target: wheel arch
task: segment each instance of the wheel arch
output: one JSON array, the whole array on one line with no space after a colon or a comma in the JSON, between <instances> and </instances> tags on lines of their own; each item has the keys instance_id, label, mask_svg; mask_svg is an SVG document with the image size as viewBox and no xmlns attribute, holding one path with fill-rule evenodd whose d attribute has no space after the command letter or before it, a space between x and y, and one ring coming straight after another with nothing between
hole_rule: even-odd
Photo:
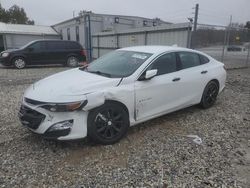
<instances>
[{"instance_id":1,"label":"wheel arch","mask_svg":"<svg viewBox=\"0 0 250 188\"><path fill-rule=\"evenodd\" d=\"M122 106L125 110L127 113L129 118L129 111L126 105L123 103L119 101L115 100L108 99L104 101L106 102L103 104L110 103L115 103Z\"/></svg>"},{"instance_id":2,"label":"wheel arch","mask_svg":"<svg viewBox=\"0 0 250 188\"><path fill-rule=\"evenodd\" d=\"M128 129L130 126L129 116L128 109L126 106L126 105L119 101L113 100L105 100L103 104L97 107L90 110L88 114L87 121L87 136L93 141L97 143L105 144L106 145L112 144L117 142L122 138L123 138L126 133L127 133ZM110 139L101 137L96 130L95 125L93 126L91 122L92 122L94 117L96 117L96 113L100 113L98 112L98 108L101 108L105 106L103 105L111 105L111 104L115 105L119 105L127 114L128 118L127 120L124 120L124 124L120 127L122 127L117 135L116 135ZM93 115L92 113L93 111Z\"/></svg>"},{"instance_id":3,"label":"wheel arch","mask_svg":"<svg viewBox=\"0 0 250 188\"><path fill-rule=\"evenodd\" d=\"M212 79L208 81L203 89L200 97L199 100L201 102L204 91L208 84L213 81L214 82L218 85L218 89L220 89L220 84L218 80L219 79L213 78L215 79Z\"/></svg>"},{"instance_id":4,"label":"wheel arch","mask_svg":"<svg viewBox=\"0 0 250 188\"><path fill-rule=\"evenodd\" d=\"M199 105L203 108L205 109L211 107L214 103L216 100L216 98L219 92L220 88L220 84L219 80L215 79L211 79L206 85L203 91L200 101ZM203 100L205 99L203 98L206 91L207 93L206 89L209 85L211 82L212 84L212 82L216 84L218 88L217 89L217 94L216 94L214 102L210 103L212 104L207 104L207 102Z\"/></svg>"},{"instance_id":5,"label":"wheel arch","mask_svg":"<svg viewBox=\"0 0 250 188\"><path fill-rule=\"evenodd\" d=\"M17 54L15 55L12 57L11 57L10 61L12 62L14 59L19 57L24 58L24 59L27 63L28 59L25 55L21 54Z\"/></svg>"},{"instance_id":6,"label":"wheel arch","mask_svg":"<svg viewBox=\"0 0 250 188\"><path fill-rule=\"evenodd\" d=\"M109 99L107 99L104 101L105 102L100 105L90 109L88 110L91 111L104 105L108 103L113 103L114 105L114 103L119 105L123 107L126 112L127 112L129 118L129 111L126 105L123 103L117 100Z\"/></svg>"},{"instance_id":7,"label":"wheel arch","mask_svg":"<svg viewBox=\"0 0 250 188\"><path fill-rule=\"evenodd\" d=\"M69 57L74 57L78 58L78 55L75 53L69 53L68 55L67 53L66 59L67 57L66 61L67 61Z\"/></svg>"},{"instance_id":8,"label":"wheel arch","mask_svg":"<svg viewBox=\"0 0 250 188\"><path fill-rule=\"evenodd\" d=\"M207 83L208 85L208 83L213 81L218 85L219 91L220 89L220 84L218 80L219 79L213 79L211 80Z\"/></svg>"}]
</instances>

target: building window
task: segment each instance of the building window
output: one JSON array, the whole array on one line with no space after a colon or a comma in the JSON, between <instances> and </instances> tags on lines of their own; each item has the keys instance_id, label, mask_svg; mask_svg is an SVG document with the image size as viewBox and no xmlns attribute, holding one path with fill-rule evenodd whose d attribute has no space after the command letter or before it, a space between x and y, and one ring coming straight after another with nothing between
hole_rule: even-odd
<instances>
[{"instance_id":1,"label":"building window","mask_svg":"<svg viewBox=\"0 0 250 188\"><path fill-rule=\"evenodd\" d=\"M115 17L115 23L119 23L119 17Z\"/></svg>"},{"instance_id":2,"label":"building window","mask_svg":"<svg viewBox=\"0 0 250 188\"><path fill-rule=\"evenodd\" d=\"M70 28L67 28L67 39L70 40L71 40L70 35Z\"/></svg>"},{"instance_id":3,"label":"building window","mask_svg":"<svg viewBox=\"0 0 250 188\"><path fill-rule=\"evenodd\" d=\"M153 21L153 26L157 26L157 22L155 21Z\"/></svg>"},{"instance_id":4,"label":"building window","mask_svg":"<svg viewBox=\"0 0 250 188\"><path fill-rule=\"evenodd\" d=\"M63 32L61 28L60 30L60 37L62 41L63 39Z\"/></svg>"},{"instance_id":5,"label":"building window","mask_svg":"<svg viewBox=\"0 0 250 188\"><path fill-rule=\"evenodd\" d=\"M75 30L76 28L76 41L79 42L80 41L79 34L79 26L76 26Z\"/></svg>"}]
</instances>

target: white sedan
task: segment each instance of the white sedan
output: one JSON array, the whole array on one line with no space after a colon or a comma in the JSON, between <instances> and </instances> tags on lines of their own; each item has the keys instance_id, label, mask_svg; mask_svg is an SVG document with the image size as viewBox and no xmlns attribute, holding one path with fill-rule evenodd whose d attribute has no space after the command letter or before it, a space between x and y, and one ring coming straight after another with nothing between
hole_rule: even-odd
<instances>
[{"instance_id":1,"label":"white sedan","mask_svg":"<svg viewBox=\"0 0 250 188\"><path fill-rule=\"evenodd\" d=\"M120 140L126 133L129 127L156 117L193 105L199 104L204 108L209 108L215 103L217 96L225 87L226 73L224 65L211 57L201 52L185 48L162 46L141 46L120 49L112 52L92 62L86 67L77 68L52 75L33 84L26 90L19 113L19 117L23 125L32 131L42 135L47 138L62 140L69 140L83 138L87 136L96 142L104 144L112 144Z\"/></svg>"}]
</instances>

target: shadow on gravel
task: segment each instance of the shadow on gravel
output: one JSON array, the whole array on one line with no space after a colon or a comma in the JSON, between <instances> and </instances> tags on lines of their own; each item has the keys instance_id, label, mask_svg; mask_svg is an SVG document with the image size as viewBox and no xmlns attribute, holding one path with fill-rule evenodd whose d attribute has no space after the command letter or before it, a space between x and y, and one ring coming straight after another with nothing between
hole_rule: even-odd
<instances>
[{"instance_id":1,"label":"shadow on gravel","mask_svg":"<svg viewBox=\"0 0 250 188\"><path fill-rule=\"evenodd\" d=\"M20 69L23 70L29 69L40 68L54 68L61 67L65 67L64 65L60 64L54 64L56 65L52 64L54 65L27 65L24 69ZM6 69L13 70L11 69L16 70L20 70L18 69L14 67L4 66L0 65L0 69Z\"/></svg>"}]
</instances>

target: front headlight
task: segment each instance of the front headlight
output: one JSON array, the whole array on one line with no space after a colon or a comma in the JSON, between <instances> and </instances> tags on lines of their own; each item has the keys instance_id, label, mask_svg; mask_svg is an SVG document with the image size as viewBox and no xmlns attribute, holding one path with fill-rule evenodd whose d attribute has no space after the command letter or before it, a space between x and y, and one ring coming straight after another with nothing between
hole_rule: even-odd
<instances>
[{"instance_id":1,"label":"front headlight","mask_svg":"<svg viewBox=\"0 0 250 188\"><path fill-rule=\"evenodd\" d=\"M8 57L9 55L9 53L7 52L3 52L1 56L4 57Z\"/></svg>"},{"instance_id":2,"label":"front headlight","mask_svg":"<svg viewBox=\"0 0 250 188\"><path fill-rule=\"evenodd\" d=\"M87 100L83 101L68 103L64 103L52 104L48 104L41 106L43 108L48 110L52 112L68 112L77 110L81 110L85 105L86 107L87 101Z\"/></svg>"}]
</instances>

